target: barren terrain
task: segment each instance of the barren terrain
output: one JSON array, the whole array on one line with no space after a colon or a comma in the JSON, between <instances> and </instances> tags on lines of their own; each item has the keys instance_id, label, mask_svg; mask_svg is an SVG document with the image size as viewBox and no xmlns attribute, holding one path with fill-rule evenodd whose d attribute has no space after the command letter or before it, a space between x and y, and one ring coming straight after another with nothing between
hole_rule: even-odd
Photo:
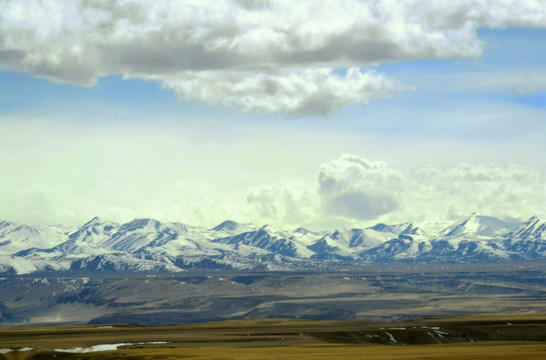
<instances>
[{"instance_id":1,"label":"barren terrain","mask_svg":"<svg viewBox=\"0 0 546 360\"><path fill-rule=\"evenodd\" d=\"M315 320L397 321L426 316L442 316L531 312L537 313L546 312L546 264L520 264L458 265L392 265L372 266L340 273L228 273L136 274L122 273L93 275L63 274L44 274L21 276L7 276L0 279L0 326L71 324L87 324L133 323L148 326L245 319L285 318Z\"/></svg>"}]
</instances>

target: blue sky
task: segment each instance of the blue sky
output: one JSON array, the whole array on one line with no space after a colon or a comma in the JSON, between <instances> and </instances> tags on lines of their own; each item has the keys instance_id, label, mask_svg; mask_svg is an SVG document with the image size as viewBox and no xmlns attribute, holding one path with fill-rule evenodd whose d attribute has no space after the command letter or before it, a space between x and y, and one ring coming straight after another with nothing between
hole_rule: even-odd
<instances>
[{"instance_id":1,"label":"blue sky","mask_svg":"<svg viewBox=\"0 0 546 360\"><path fill-rule=\"evenodd\" d=\"M307 1L292 7L284 1L265 2L261 9L244 6L242 2L222 1L218 11L207 10L191 17L192 1L139 3L134 8L100 5L86 9L71 2L30 3L24 18L15 3L0 3L0 92L0 161L0 218L21 222L79 224L96 215L122 222L140 216L210 227L228 218L240 221L321 228L368 225L376 222L448 221L475 211L486 215L518 217L543 216L546 197L546 42L546 11L540 2L513 2L519 11L494 12L476 2L409 2L398 5L381 1L381 12L370 11L370 2L345 1L342 5L324 1L324 12L311 13ZM369 202L354 208L342 200L352 197ZM283 32L275 33L278 19L283 18ZM166 13L161 21L151 15ZM172 29L189 35L180 38ZM325 27L315 25L326 18ZM105 27L110 32L97 37ZM333 20L328 13L340 15Z\"/></svg>"}]
</instances>

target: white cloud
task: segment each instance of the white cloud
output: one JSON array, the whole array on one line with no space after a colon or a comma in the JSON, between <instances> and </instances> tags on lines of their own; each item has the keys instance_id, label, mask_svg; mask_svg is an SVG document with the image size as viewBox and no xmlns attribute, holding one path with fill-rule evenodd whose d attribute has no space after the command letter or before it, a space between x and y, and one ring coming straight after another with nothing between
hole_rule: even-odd
<instances>
[{"instance_id":1,"label":"white cloud","mask_svg":"<svg viewBox=\"0 0 546 360\"><path fill-rule=\"evenodd\" d=\"M545 216L543 205L546 201L546 187L545 176L536 170L521 165L513 164L503 167L492 164L476 164L460 163L455 166L441 169L430 166L405 174L381 161L371 161L356 155L345 154L320 166L317 193L310 186L306 192L294 187L263 187L252 192L247 199L253 206L251 212L259 214L260 218L282 224L304 224L318 227L333 226L361 226L379 221L394 223L412 221L421 222L448 221L457 219L474 212L486 215L502 217L527 218L533 215Z\"/></svg>"},{"instance_id":2,"label":"white cloud","mask_svg":"<svg viewBox=\"0 0 546 360\"><path fill-rule=\"evenodd\" d=\"M252 189L247 195L245 210L243 216L257 223L271 223L284 226L297 226L308 225L317 219L318 199L314 188L303 184L297 185L287 185L265 186Z\"/></svg>"},{"instance_id":3,"label":"white cloud","mask_svg":"<svg viewBox=\"0 0 546 360\"><path fill-rule=\"evenodd\" d=\"M534 169L516 164L511 164L505 167L492 164L484 164L472 165L465 162L443 170L431 167L415 171L411 192L408 192L404 212L416 214L422 219L436 218L440 219L460 217L474 211L488 215L522 218L528 217L534 214L540 215L544 214L543 204L546 203L546 184L544 175Z\"/></svg>"},{"instance_id":4,"label":"white cloud","mask_svg":"<svg viewBox=\"0 0 546 360\"><path fill-rule=\"evenodd\" d=\"M414 141L377 144L357 133L354 137L328 129L321 133L309 134L306 127L298 130L284 125L278 129L263 127L256 131L230 123L202 121L193 127L182 122L145 124L86 124L48 121L30 122L12 120L0 122L0 132L6 136L0 142L0 218L30 224L56 223L78 225L96 215L122 223L136 217L148 217L210 227L226 219L290 227L301 226L318 229L348 226L364 226L375 222L442 221L460 217L475 211L485 215L525 218L535 214L546 217L546 174L544 166L532 168L522 165L528 159L527 155L516 156L498 147L461 143L422 144L420 149ZM543 138L525 140L530 153L543 154ZM388 163L346 154L329 161L343 148L377 159L388 159ZM530 164L544 162L540 159L530 159ZM515 164L500 165L503 159ZM224 138L226 128L234 131ZM508 144L508 149L520 149L513 144ZM425 166L430 159L436 165Z\"/></svg>"},{"instance_id":5,"label":"white cloud","mask_svg":"<svg viewBox=\"0 0 546 360\"><path fill-rule=\"evenodd\" d=\"M390 168L385 162L374 162L354 155L344 154L339 158L321 166L318 179L319 183L319 194L321 198L323 208L329 215L339 215L360 220L374 219L383 214L392 212L399 207L400 194L404 186L404 178L400 172Z\"/></svg>"},{"instance_id":6,"label":"white cloud","mask_svg":"<svg viewBox=\"0 0 546 360\"><path fill-rule=\"evenodd\" d=\"M546 27L546 5L540 0L502 1L370 1L345 0L301 1L274 0L268 1L193 0L179 1L101 1L31 0L23 2L0 0L0 67L58 81L89 86L94 84L98 77L119 74L131 78L155 79L174 89L183 98L215 103L227 103L247 110L285 113L289 115L324 114L349 104L365 104L372 99L388 97L401 88L383 75L349 70L357 80L337 74L330 69L359 68L387 61L403 61L416 59L471 58L480 56L485 44L477 37L476 30L481 27L501 28L510 26L529 27ZM303 88L303 95L289 102L297 88ZM341 88L347 89L342 97L336 92Z\"/></svg>"},{"instance_id":7,"label":"white cloud","mask_svg":"<svg viewBox=\"0 0 546 360\"><path fill-rule=\"evenodd\" d=\"M289 116L326 115L345 106L353 104L365 105L372 100L379 98L385 99L390 97L395 93L404 89L403 85L383 75L372 72L362 73L358 69L350 68L345 75L339 75L331 69L314 69L294 71L289 71L279 75L275 74L231 72L189 72L174 80L164 80L164 86L175 90L178 96L185 100L198 100L216 104L235 105L246 111L257 111L269 113L282 112Z\"/></svg>"},{"instance_id":8,"label":"white cloud","mask_svg":"<svg viewBox=\"0 0 546 360\"><path fill-rule=\"evenodd\" d=\"M511 164L505 167L492 164L476 164L460 163L455 166L441 169L430 166L417 170L405 175L382 162L373 162L354 155L343 155L338 159L321 166L321 171L319 175L320 195L329 213L356 219L376 219L383 215L391 221L440 221L461 217L473 212L501 217L506 216L523 218L536 214L544 214L543 204L546 203L546 184L544 175L534 169L516 164Z\"/></svg>"}]
</instances>

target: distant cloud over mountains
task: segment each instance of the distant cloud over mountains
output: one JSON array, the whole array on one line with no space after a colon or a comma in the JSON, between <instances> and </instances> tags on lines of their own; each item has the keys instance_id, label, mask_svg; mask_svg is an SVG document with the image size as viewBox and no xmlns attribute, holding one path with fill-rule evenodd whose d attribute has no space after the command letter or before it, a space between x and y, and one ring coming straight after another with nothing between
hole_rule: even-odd
<instances>
[{"instance_id":1,"label":"distant cloud over mountains","mask_svg":"<svg viewBox=\"0 0 546 360\"><path fill-rule=\"evenodd\" d=\"M297 187L273 188L265 187L252 193L249 205L256 210L256 215L264 222L277 220L295 224L314 219L316 224L328 224L334 219L352 222L386 219L390 221L438 221L460 217L477 209L502 217L525 217L536 213L543 214L543 205L546 201L546 183L544 177L534 169L514 164L504 167L491 164L470 164L462 162L456 165L443 168L429 166L409 172L394 168L382 161L374 161L352 154L343 154L338 158L320 166L317 182L316 193L311 190L305 191Z\"/></svg>"}]
</instances>

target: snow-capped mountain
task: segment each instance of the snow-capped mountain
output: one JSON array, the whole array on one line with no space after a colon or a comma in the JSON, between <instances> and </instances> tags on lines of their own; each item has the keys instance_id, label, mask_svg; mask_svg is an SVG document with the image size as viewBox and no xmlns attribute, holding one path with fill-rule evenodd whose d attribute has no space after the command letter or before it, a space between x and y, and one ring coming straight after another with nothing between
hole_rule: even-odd
<instances>
[{"instance_id":1,"label":"snow-capped mountain","mask_svg":"<svg viewBox=\"0 0 546 360\"><path fill-rule=\"evenodd\" d=\"M506 240L504 244L505 248L512 253L514 258L521 255L519 254L524 254L528 258L538 259L546 257L546 220L534 216L504 236Z\"/></svg>"},{"instance_id":2,"label":"snow-capped mountain","mask_svg":"<svg viewBox=\"0 0 546 360\"><path fill-rule=\"evenodd\" d=\"M530 219L523 223L512 231L509 232L505 237L511 240L511 242L515 243L519 241L527 242L538 241L546 241L546 220L534 216L530 218Z\"/></svg>"},{"instance_id":3,"label":"snow-capped mountain","mask_svg":"<svg viewBox=\"0 0 546 360\"><path fill-rule=\"evenodd\" d=\"M324 270L354 266L372 262L439 262L522 261L542 259L546 256L546 220L535 217L521 221L472 214L467 217L442 227L437 224L379 224L365 228L340 229L333 231L314 232L303 228L293 230L281 229L266 225L261 227L228 220L211 229L190 226L180 223L167 223L152 219L136 219L124 224L119 224L98 218L93 219L78 228L66 228L58 226L33 227L0 220L0 272L25 273L40 271L76 271L81 272L104 271L154 271L171 272L191 270L233 270L256 271L279 270Z\"/></svg>"},{"instance_id":4,"label":"snow-capped mountain","mask_svg":"<svg viewBox=\"0 0 546 360\"><path fill-rule=\"evenodd\" d=\"M395 226L390 226L391 231L395 231L396 237L393 238L377 246L362 252L361 256L373 261L384 262L406 260L413 260L425 253L429 252L432 248L430 237L423 229L411 223Z\"/></svg>"},{"instance_id":5,"label":"snow-capped mountain","mask_svg":"<svg viewBox=\"0 0 546 360\"><path fill-rule=\"evenodd\" d=\"M68 235L68 239L62 243L52 248L53 251L65 254L81 254L85 255L109 252L102 244L106 241L119 229L120 225L116 223L103 220L97 217L95 217L80 228Z\"/></svg>"},{"instance_id":6,"label":"snow-capped mountain","mask_svg":"<svg viewBox=\"0 0 546 360\"><path fill-rule=\"evenodd\" d=\"M237 234L250 231L255 230L254 226L250 224L242 224L231 220L227 220L214 227L212 230L219 232L223 232L231 234Z\"/></svg>"},{"instance_id":7,"label":"snow-capped mountain","mask_svg":"<svg viewBox=\"0 0 546 360\"><path fill-rule=\"evenodd\" d=\"M480 236L489 237L502 236L519 225L519 222L508 222L494 217L477 215L475 212L469 216L445 229L442 233L443 235L454 238L455 237L467 235L472 236Z\"/></svg>"},{"instance_id":8,"label":"snow-capped mountain","mask_svg":"<svg viewBox=\"0 0 546 360\"><path fill-rule=\"evenodd\" d=\"M432 249L428 252L428 256L431 260L448 256L456 258L465 259L468 261L496 261L509 260L512 254L503 246L503 236L512 230L521 223L510 220L504 220L488 216L482 216L474 213L469 216L441 231L439 237L432 239Z\"/></svg>"},{"instance_id":9,"label":"snow-capped mountain","mask_svg":"<svg viewBox=\"0 0 546 360\"><path fill-rule=\"evenodd\" d=\"M285 256L291 257L308 258L314 253L307 248L311 241L318 237L309 233L295 232L289 232L276 229L268 225L257 230L245 232L232 236L211 240L215 243L228 245L232 245L236 250L242 245L244 245L269 251L269 252Z\"/></svg>"},{"instance_id":10,"label":"snow-capped mountain","mask_svg":"<svg viewBox=\"0 0 546 360\"><path fill-rule=\"evenodd\" d=\"M12 254L26 249L43 247L48 248L55 246L66 240L66 235L70 232L70 228L59 226L31 226L5 221L0 221L0 254Z\"/></svg>"}]
</instances>

